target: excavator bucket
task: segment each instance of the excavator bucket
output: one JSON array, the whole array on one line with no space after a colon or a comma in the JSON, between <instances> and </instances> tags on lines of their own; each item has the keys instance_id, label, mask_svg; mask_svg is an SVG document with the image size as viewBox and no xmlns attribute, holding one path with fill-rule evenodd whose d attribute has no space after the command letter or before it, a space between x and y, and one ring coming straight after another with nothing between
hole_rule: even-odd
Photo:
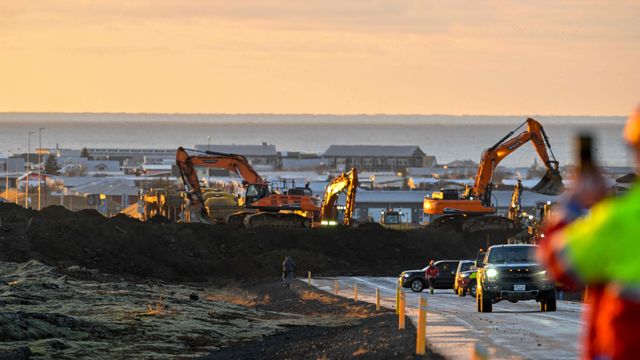
<instances>
[{"instance_id":1,"label":"excavator bucket","mask_svg":"<svg viewBox=\"0 0 640 360\"><path fill-rule=\"evenodd\" d=\"M546 195L557 195L561 193L564 189L562 181L562 177L557 169L549 169L538 183L530 189L533 193L534 192Z\"/></svg>"}]
</instances>

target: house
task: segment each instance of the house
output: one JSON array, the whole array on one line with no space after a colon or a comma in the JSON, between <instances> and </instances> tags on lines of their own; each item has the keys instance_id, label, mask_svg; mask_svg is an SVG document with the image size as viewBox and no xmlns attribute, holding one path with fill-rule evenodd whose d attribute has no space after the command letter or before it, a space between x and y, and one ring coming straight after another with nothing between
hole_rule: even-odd
<instances>
[{"instance_id":1,"label":"house","mask_svg":"<svg viewBox=\"0 0 640 360\"><path fill-rule=\"evenodd\" d=\"M342 170L353 168L363 171L382 171L403 172L410 167L430 167L435 165L436 161L435 156L427 156L418 146L412 145L403 146L389 145L332 145L322 154L326 164L331 167Z\"/></svg>"},{"instance_id":2,"label":"house","mask_svg":"<svg viewBox=\"0 0 640 360\"><path fill-rule=\"evenodd\" d=\"M10 172L8 173L15 172L23 172L25 169L25 159L18 157L6 157L4 158L0 158L0 172L5 173Z\"/></svg>"},{"instance_id":3,"label":"house","mask_svg":"<svg viewBox=\"0 0 640 360\"><path fill-rule=\"evenodd\" d=\"M29 187L32 189L38 187L38 181L43 186L47 186L52 187L56 180L57 177L42 173L39 176L37 172L30 171L30 172L24 174L17 178L18 189L25 190L28 180Z\"/></svg>"},{"instance_id":4,"label":"house","mask_svg":"<svg viewBox=\"0 0 640 360\"><path fill-rule=\"evenodd\" d=\"M60 172L64 174L75 173L81 174L85 173L91 175L118 175L123 174L119 161L113 160L91 160L81 157L65 157L57 160L58 165L61 167Z\"/></svg>"},{"instance_id":5,"label":"house","mask_svg":"<svg viewBox=\"0 0 640 360\"><path fill-rule=\"evenodd\" d=\"M357 194L355 217L358 221L363 221L372 220L379 223L382 212L390 209L402 212L403 216L403 222L417 224L422 222L423 216L423 201L427 193L422 191L372 191L360 190Z\"/></svg>"},{"instance_id":6,"label":"house","mask_svg":"<svg viewBox=\"0 0 640 360\"><path fill-rule=\"evenodd\" d=\"M74 187L66 192L66 195L85 198L86 206L95 208L107 215L116 213L130 205L136 203L139 198L139 189L133 181L125 179L109 178L99 178L90 182Z\"/></svg>"},{"instance_id":7,"label":"house","mask_svg":"<svg viewBox=\"0 0 640 360\"><path fill-rule=\"evenodd\" d=\"M374 191L359 189L356 195L356 202L354 214L354 219L363 222L370 221L379 222L383 211L391 209L397 211L401 211L403 215L403 221L409 223L417 224L422 222L423 216L423 207L424 197L429 193L424 191ZM340 195L337 205L344 206L344 196Z\"/></svg>"}]
</instances>

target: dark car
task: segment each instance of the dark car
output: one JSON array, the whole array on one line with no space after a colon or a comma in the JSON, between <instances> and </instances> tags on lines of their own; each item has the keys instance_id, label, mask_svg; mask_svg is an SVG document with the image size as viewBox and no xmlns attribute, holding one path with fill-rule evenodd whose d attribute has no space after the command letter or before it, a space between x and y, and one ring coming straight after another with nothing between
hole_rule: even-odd
<instances>
[{"instance_id":1,"label":"dark car","mask_svg":"<svg viewBox=\"0 0 640 360\"><path fill-rule=\"evenodd\" d=\"M460 282L460 277L462 273L467 271L471 269L474 265L474 261L472 260L464 260L460 261L456 271L453 287L454 294L458 294L458 285Z\"/></svg>"},{"instance_id":2,"label":"dark car","mask_svg":"<svg viewBox=\"0 0 640 360\"><path fill-rule=\"evenodd\" d=\"M537 245L496 245L489 248L477 274L477 307L479 312L492 312L492 304L505 300L512 302L527 300L535 300L540 303L541 311L556 311L555 283L547 277L546 271L538 262L535 254Z\"/></svg>"},{"instance_id":3,"label":"dark car","mask_svg":"<svg viewBox=\"0 0 640 360\"><path fill-rule=\"evenodd\" d=\"M460 260L439 260L441 261L436 261L434 265L439 269L439 275L434 282L434 288L439 289L451 289L454 283L455 275ZM415 292L422 292L427 285L426 274L425 274L427 267L416 270L407 270L402 272L398 280L401 287L408 288Z\"/></svg>"}]
</instances>

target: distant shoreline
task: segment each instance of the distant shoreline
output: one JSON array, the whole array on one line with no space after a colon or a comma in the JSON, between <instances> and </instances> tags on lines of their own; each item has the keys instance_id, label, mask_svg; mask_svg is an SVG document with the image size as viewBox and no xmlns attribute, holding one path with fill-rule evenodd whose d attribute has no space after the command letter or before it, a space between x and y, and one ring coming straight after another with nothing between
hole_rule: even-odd
<instances>
[{"instance_id":1,"label":"distant shoreline","mask_svg":"<svg viewBox=\"0 0 640 360\"><path fill-rule=\"evenodd\" d=\"M55 111L51 112L27 111L0 111L0 115L95 115L110 115L159 116L247 116L295 116L324 117L439 117L462 118L476 117L483 118L515 118L529 117L552 118L627 118L627 115L597 115L575 114L527 114L521 115L515 114L503 115L481 114L425 114L403 113L346 113L342 114L322 113L219 113L211 113L169 112L167 113L159 112L59 112Z\"/></svg>"}]
</instances>

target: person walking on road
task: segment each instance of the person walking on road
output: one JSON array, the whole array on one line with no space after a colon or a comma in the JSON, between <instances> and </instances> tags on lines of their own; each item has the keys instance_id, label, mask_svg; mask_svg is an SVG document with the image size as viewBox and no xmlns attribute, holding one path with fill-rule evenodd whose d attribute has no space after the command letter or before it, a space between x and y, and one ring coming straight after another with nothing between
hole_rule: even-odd
<instances>
[{"instance_id":1,"label":"person walking on road","mask_svg":"<svg viewBox=\"0 0 640 360\"><path fill-rule=\"evenodd\" d=\"M640 227L637 222L640 217L640 184L637 180L626 195L616 198L604 199L606 192L605 182L595 166L585 160L575 182L574 187L558 210L556 218L548 225L540 242L539 256L549 272L556 280L573 287L587 286L585 314L585 330L583 334L584 345L582 359L623 360L638 358L638 343L640 315ZM624 130L624 138L632 147L635 157L636 173L640 175L640 108L629 119ZM589 158L589 151L582 151L581 159Z\"/></svg>"},{"instance_id":2,"label":"person walking on road","mask_svg":"<svg viewBox=\"0 0 640 360\"><path fill-rule=\"evenodd\" d=\"M430 260L429 265L426 270L426 278L428 282L430 293L433 294L434 292L434 283L435 279L439 276L439 272L438 268L434 265L434 260Z\"/></svg>"},{"instance_id":3,"label":"person walking on road","mask_svg":"<svg viewBox=\"0 0 640 360\"><path fill-rule=\"evenodd\" d=\"M293 276L295 268L296 270L296 265L292 258L290 256L286 256L284 261L282 265L283 272L282 276L285 288L290 288L291 283L294 275Z\"/></svg>"}]
</instances>

